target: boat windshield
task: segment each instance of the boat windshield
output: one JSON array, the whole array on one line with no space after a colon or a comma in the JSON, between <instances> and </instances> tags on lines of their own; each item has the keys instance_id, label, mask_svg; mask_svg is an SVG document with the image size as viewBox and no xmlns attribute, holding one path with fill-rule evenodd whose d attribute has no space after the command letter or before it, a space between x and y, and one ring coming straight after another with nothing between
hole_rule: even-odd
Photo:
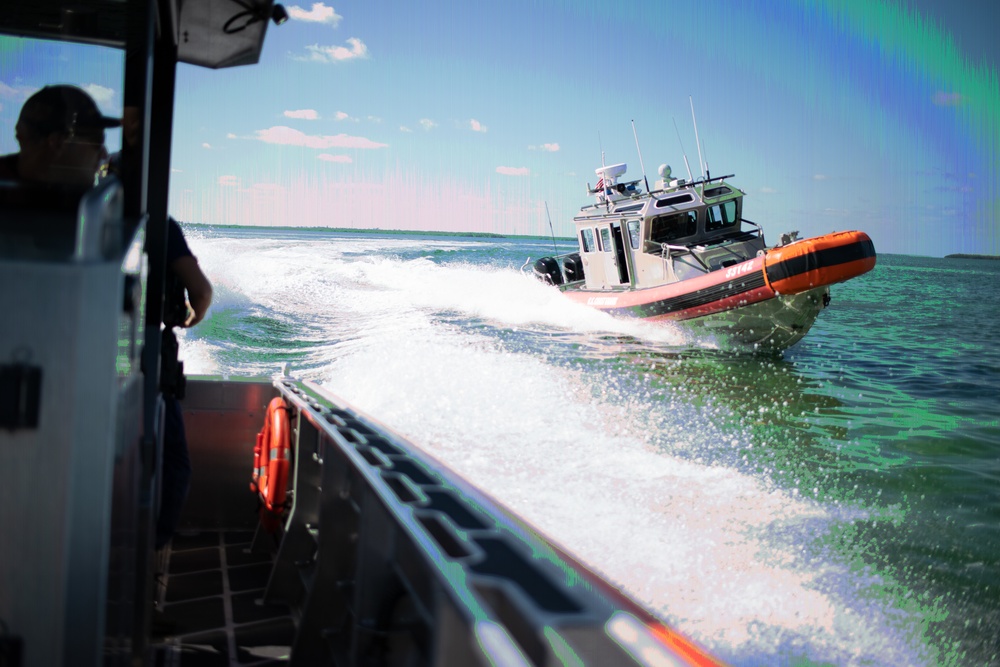
<instances>
[{"instance_id":1,"label":"boat windshield","mask_svg":"<svg viewBox=\"0 0 1000 667\"><path fill-rule=\"evenodd\" d=\"M722 203L711 206L706 209L706 220L705 231L710 232L733 227L738 225L739 220L738 213L737 200L733 199Z\"/></svg>"},{"instance_id":2,"label":"boat windshield","mask_svg":"<svg viewBox=\"0 0 1000 667\"><path fill-rule=\"evenodd\" d=\"M581 248L582 252L587 253L593 252L595 248L595 243L593 229L587 228L580 231L581 242Z\"/></svg>"},{"instance_id":3,"label":"boat windshield","mask_svg":"<svg viewBox=\"0 0 1000 667\"><path fill-rule=\"evenodd\" d=\"M680 213L656 217L650 221L649 230L649 240L655 243L668 243L675 240L693 235L697 232L697 212L692 210Z\"/></svg>"}]
</instances>

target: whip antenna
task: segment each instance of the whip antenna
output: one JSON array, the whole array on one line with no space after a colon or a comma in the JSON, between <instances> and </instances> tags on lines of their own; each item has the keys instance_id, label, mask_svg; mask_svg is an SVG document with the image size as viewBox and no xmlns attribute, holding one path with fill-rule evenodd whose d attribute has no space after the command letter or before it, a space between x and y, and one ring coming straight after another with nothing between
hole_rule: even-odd
<instances>
[{"instance_id":1,"label":"whip antenna","mask_svg":"<svg viewBox=\"0 0 1000 667\"><path fill-rule=\"evenodd\" d=\"M631 122L632 127L637 149L637 151L640 161L640 165L642 172L643 178L647 192L651 191L650 190L647 180L638 140L635 128L634 119Z\"/></svg>"},{"instance_id":2,"label":"whip antenna","mask_svg":"<svg viewBox=\"0 0 1000 667\"><path fill-rule=\"evenodd\" d=\"M549 214L549 211L547 205L547 201L543 203L545 203L545 208L550 230L551 237L553 242L554 254L558 254L558 251L556 245L553 228Z\"/></svg>"},{"instance_id":3,"label":"whip antenna","mask_svg":"<svg viewBox=\"0 0 1000 667\"><path fill-rule=\"evenodd\" d=\"M690 167L682 141L677 128L676 121L675 119L672 119L680 146L682 150L683 159L687 170L688 176L688 182L693 181Z\"/></svg>"},{"instance_id":4,"label":"whip antenna","mask_svg":"<svg viewBox=\"0 0 1000 667\"><path fill-rule=\"evenodd\" d=\"M702 159L702 151L700 141L698 137L698 132L695 114L693 104L693 100L690 95L689 98L696 137L696 142L698 150L702 179L705 177L705 172L704 163Z\"/></svg>"}]
</instances>

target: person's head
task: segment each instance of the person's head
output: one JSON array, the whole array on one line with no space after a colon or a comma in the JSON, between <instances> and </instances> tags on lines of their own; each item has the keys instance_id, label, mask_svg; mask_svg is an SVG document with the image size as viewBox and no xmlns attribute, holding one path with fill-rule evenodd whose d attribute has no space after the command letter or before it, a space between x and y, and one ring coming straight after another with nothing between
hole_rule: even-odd
<instances>
[{"instance_id":1,"label":"person's head","mask_svg":"<svg viewBox=\"0 0 1000 667\"><path fill-rule=\"evenodd\" d=\"M104 144L106 128L120 126L120 120L103 116L92 98L80 88L68 85L54 85L45 87L30 96L22 108L16 127L16 136L20 146L19 169L22 178L31 181L55 183L67 185L86 186L93 184L97 171L107 158L107 151Z\"/></svg>"}]
</instances>

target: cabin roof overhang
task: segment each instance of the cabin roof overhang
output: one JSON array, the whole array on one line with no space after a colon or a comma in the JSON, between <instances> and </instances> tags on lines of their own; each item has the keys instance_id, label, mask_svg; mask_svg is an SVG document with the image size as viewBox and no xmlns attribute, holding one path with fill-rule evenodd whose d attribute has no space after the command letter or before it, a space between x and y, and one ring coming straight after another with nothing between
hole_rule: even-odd
<instances>
[{"instance_id":1,"label":"cabin roof overhang","mask_svg":"<svg viewBox=\"0 0 1000 667\"><path fill-rule=\"evenodd\" d=\"M231 0L159 0L170 17L169 31L177 48L177 61L215 69L256 63L259 59L266 31L274 10L274 0L242 0L238 3ZM30 3L17 3L0 9L0 33L29 37L94 44L125 49L128 39L128 14L138 5L124 0L92 0L76 4L62 0L36 0Z\"/></svg>"}]
</instances>

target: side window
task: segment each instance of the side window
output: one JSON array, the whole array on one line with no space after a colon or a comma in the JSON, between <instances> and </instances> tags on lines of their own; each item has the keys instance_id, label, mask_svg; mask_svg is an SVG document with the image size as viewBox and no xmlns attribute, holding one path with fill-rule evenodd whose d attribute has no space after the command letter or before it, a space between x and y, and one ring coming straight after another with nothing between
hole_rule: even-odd
<instances>
[{"instance_id":1,"label":"side window","mask_svg":"<svg viewBox=\"0 0 1000 667\"><path fill-rule=\"evenodd\" d=\"M687 211L682 213L657 217L650 221L649 240L655 243L667 243L682 238L693 235L697 232L697 213L693 211Z\"/></svg>"},{"instance_id":2,"label":"side window","mask_svg":"<svg viewBox=\"0 0 1000 667\"><path fill-rule=\"evenodd\" d=\"M604 252L611 252L612 245L610 233L610 229L607 227L602 227L600 230L600 234L603 248Z\"/></svg>"},{"instance_id":3,"label":"side window","mask_svg":"<svg viewBox=\"0 0 1000 667\"><path fill-rule=\"evenodd\" d=\"M630 220L627 223L628 234L630 239L631 248L635 249L639 249L639 240L640 236L639 231L639 220Z\"/></svg>"},{"instance_id":4,"label":"side window","mask_svg":"<svg viewBox=\"0 0 1000 667\"><path fill-rule=\"evenodd\" d=\"M581 238L581 246L582 252L587 253L593 252L595 249L595 243L593 229L582 229L580 234Z\"/></svg>"},{"instance_id":5,"label":"side window","mask_svg":"<svg viewBox=\"0 0 1000 667\"><path fill-rule=\"evenodd\" d=\"M736 200L730 200L723 203L709 207L706 211L707 216L706 223L706 231L709 232L736 226L738 224L737 207Z\"/></svg>"}]
</instances>

